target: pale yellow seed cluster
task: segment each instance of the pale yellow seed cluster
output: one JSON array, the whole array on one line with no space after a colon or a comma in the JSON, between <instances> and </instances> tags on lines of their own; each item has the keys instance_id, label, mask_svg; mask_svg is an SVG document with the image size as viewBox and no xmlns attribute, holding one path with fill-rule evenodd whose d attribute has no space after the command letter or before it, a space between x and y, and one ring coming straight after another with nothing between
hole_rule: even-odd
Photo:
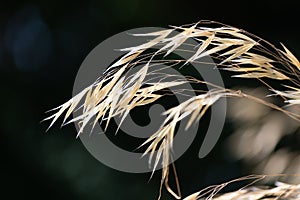
<instances>
[{"instance_id":1,"label":"pale yellow seed cluster","mask_svg":"<svg viewBox=\"0 0 300 200\"><path fill-rule=\"evenodd\" d=\"M52 120L49 129L65 111L66 113L62 124L77 122L81 127L78 135L82 133L87 124L93 119L94 126L98 121L106 120L108 126L111 119L116 116L121 116L123 120L134 107L151 103L163 96L159 91L177 86L191 81L195 83L205 83L198 80L180 78L170 81L166 81L169 74L162 74L159 78L149 81L146 77L160 70L159 66L165 62L186 64L196 62L201 58L209 55L215 60L219 69L226 70L233 73L233 77L258 79L265 78L288 81L292 85L287 87L290 91L281 91L271 88L275 95L283 96L288 104L300 104L300 97L299 80L292 77L299 77L300 64L296 57L285 47L281 50L264 40L242 30L229 26L220 24L218 28L210 28L208 23L199 22L189 27L172 27L166 30L144 34L136 34L136 36L153 36L153 39L141 45L124 49L125 55L108 68L100 78L64 104L54 109L57 112L44 120ZM287 112L282 109L261 100L238 91L222 88L215 85L215 89L191 98L175 107L165 111L166 119L162 125L143 145L148 145L145 154L150 153L150 163L155 151L158 151L154 163L154 170L158 164L161 157L163 169L162 178L162 184L164 180L168 190L177 198L181 198L179 194L177 195L168 187L167 178L169 169L168 164L171 158L171 152L176 124L184 118L189 117L189 121L186 128L190 127L192 123L198 122L210 106L223 97L245 97L276 109L281 110L294 118L299 120L299 114ZM156 60L156 55L167 55L177 50L184 48L184 44L191 38L199 43L195 48L193 55L188 60ZM84 108L79 116L67 122L67 117L79 108ZM142 56L145 51L155 45L161 45L160 49L146 56ZM138 64L143 64L135 74L129 74L130 70ZM198 193L186 198L186 200L198 199ZM180 32L173 36L169 35L176 30ZM260 82L270 87L265 81ZM281 65L280 69L274 65ZM83 105L79 104L83 99Z\"/></svg>"}]
</instances>

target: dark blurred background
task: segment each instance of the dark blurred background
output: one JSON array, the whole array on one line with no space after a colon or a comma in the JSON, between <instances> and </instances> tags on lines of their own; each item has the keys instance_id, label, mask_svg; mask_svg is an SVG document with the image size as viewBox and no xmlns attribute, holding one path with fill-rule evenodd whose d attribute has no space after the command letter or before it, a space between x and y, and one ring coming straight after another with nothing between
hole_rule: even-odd
<instances>
[{"instance_id":1,"label":"dark blurred background","mask_svg":"<svg viewBox=\"0 0 300 200\"><path fill-rule=\"evenodd\" d=\"M52 199L156 199L158 195L160 173L156 173L152 181L147 182L151 174L128 174L111 169L98 162L88 153L79 140L75 139L76 130L73 124L60 129L59 125L54 126L49 132L45 133L49 123L39 123L47 116L44 112L62 103L71 97L74 79L82 61L92 49L102 41L119 32L138 27L166 27L170 25L179 25L191 23L204 19L214 20L241 28L264 38L279 46L279 42L283 43L294 52L296 56L300 56L299 1L293 1L222 1L161 1L155 0L149 1L127 0L96 1L92 0L78 1L74 0L70 1L19 1L0 1L0 65L1 109L0 128L1 136L0 150L2 159L0 165L1 196L7 196L11 199L23 199L27 198ZM224 150L224 142L235 128L229 122L216 148L204 159L200 160L197 155L201 142L196 141L188 152L178 160L178 170L184 196L188 194L211 184L215 184L237 177L251 173L251 169L239 159L231 159L231 155ZM289 145L289 139L285 144Z\"/></svg>"}]
</instances>

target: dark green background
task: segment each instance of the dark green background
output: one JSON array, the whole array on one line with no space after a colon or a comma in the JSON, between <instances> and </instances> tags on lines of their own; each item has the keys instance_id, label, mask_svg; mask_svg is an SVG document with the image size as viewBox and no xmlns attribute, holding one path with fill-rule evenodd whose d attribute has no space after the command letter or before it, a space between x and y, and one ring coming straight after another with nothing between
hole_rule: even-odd
<instances>
[{"instance_id":1,"label":"dark green background","mask_svg":"<svg viewBox=\"0 0 300 200\"><path fill-rule=\"evenodd\" d=\"M295 1L239 1L235 2L227 1L168 1L156 0L148 1L128 0L94 1L90 0L80 1L0 1L0 104L1 108L0 129L1 138L0 149L1 154L0 169L0 194L11 199L111 199L156 199L158 194L160 173L158 172L149 183L150 174L129 174L113 170L96 161L85 149L79 140L75 139L76 131L72 124L61 129L56 125L47 134L45 131L49 123L39 123L43 118L47 116L44 112L62 103L71 97L73 82L80 64L88 53L103 40L119 32L134 28L151 26L156 27L166 27L170 25L179 25L191 23L204 19L215 20L241 28L258 35L276 44L283 41L296 55L300 56L299 3ZM196 141L192 147L178 162L178 169L184 196L208 185L222 182L248 173L238 162L232 162L221 148L216 147L207 158L200 160L197 155L201 141ZM227 124L225 132L217 146L222 146L222 141L231 131L231 127Z\"/></svg>"}]
</instances>

